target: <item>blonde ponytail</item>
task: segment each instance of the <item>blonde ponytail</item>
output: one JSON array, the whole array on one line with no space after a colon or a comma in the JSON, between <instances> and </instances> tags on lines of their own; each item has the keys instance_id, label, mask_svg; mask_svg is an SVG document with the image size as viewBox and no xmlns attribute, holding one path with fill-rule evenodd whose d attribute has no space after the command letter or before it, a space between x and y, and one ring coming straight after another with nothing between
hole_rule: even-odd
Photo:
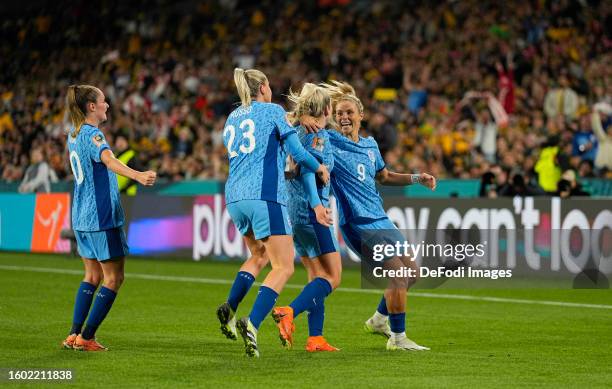
<instances>
[{"instance_id":1,"label":"blonde ponytail","mask_svg":"<svg viewBox=\"0 0 612 389\"><path fill-rule=\"evenodd\" d=\"M268 80L264 73L255 69L250 69L246 70L239 68L234 68L234 80L242 106L249 106L251 103L253 98L257 96L261 85L265 84Z\"/></svg>"},{"instance_id":2,"label":"blonde ponytail","mask_svg":"<svg viewBox=\"0 0 612 389\"><path fill-rule=\"evenodd\" d=\"M235 68L234 73L234 80L241 103L244 106L249 106L251 103L251 96L245 74L244 70L240 68Z\"/></svg>"},{"instance_id":3,"label":"blonde ponytail","mask_svg":"<svg viewBox=\"0 0 612 389\"><path fill-rule=\"evenodd\" d=\"M67 90L66 99L67 115L74 131L70 134L74 139L78 136L81 127L86 120L87 104L91 102L96 103L99 93L96 87L89 85L70 85Z\"/></svg>"}]
</instances>

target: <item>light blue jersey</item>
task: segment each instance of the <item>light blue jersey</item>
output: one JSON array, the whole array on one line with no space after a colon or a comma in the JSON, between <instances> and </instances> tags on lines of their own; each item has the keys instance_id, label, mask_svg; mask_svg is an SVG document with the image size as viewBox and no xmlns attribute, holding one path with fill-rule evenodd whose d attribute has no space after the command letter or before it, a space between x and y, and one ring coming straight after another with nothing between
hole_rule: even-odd
<instances>
[{"instance_id":1,"label":"light blue jersey","mask_svg":"<svg viewBox=\"0 0 612 389\"><path fill-rule=\"evenodd\" d=\"M334 167L334 155L333 147L330 142L330 138L327 130L322 130L315 134L310 134L306 132L304 128L300 126L297 129L301 144L309 152L321 163L325 164L331 173ZM287 181L287 188L290 200L288 204L289 217L293 225L303 225L312 224L312 218L310 208L308 201L308 197L300 180L294 179ZM329 208L330 184L324 186L319 180L317 183L317 191L323 207Z\"/></svg>"},{"instance_id":2,"label":"light blue jersey","mask_svg":"<svg viewBox=\"0 0 612 389\"><path fill-rule=\"evenodd\" d=\"M248 107L242 106L236 109L229 115L224 128L223 136L224 144L228 150L229 166L229 176L225 186L225 195L227 204L243 200L262 200L275 202L285 205L287 201L287 194L284 181L285 155L280 144L296 130L288 123L284 109L276 104L253 101Z\"/></svg>"},{"instance_id":3,"label":"light blue jersey","mask_svg":"<svg viewBox=\"0 0 612 389\"><path fill-rule=\"evenodd\" d=\"M371 137L366 138L360 137L358 142L354 142L336 131L329 131L330 141L334 148L334 170L331 175L331 184L338 203L339 219L340 225L352 222L370 221L385 218L386 214L382 204L382 198L377 190L375 176L379 172L386 167L376 141Z\"/></svg>"},{"instance_id":4,"label":"light blue jersey","mask_svg":"<svg viewBox=\"0 0 612 389\"><path fill-rule=\"evenodd\" d=\"M109 170L101 161L101 153L109 147L102 132L97 128L88 124L83 124L77 137L68 136L68 146L70 161L75 183L72 207L72 226L75 231L101 231L123 226L124 222L124 213L120 201L117 179L115 173Z\"/></svg>"}]
</instances>

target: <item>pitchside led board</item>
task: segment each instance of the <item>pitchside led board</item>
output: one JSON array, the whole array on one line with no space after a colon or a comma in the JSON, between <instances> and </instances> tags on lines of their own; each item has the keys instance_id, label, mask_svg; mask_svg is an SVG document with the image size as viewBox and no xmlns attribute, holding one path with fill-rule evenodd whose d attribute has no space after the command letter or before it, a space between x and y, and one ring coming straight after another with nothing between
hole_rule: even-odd
<instances>
[{"instance_id":1,"label":"pitchside led board","mask_svg":"<svg viewBox=\"0 0 612 389\"><path fill-rule=\"evenodd\" d=\"M544 268L577 272L577 264L592 261L608 275L612 269L612 222L611 201L606 199L513 198L501 199L414 199L403 197L386 197L384 202L388 216L403 232L407 242L415 243L436 241L449 237L448 230L456 231L451 239L477 244L484 242L487 246L487 260L493 265L513 265L513 261L522 256L531 268ZM243 259L249 254L227 211L223 195L189 196L174 197L150 194L123 198L126 215L126 229L131 255L179 257L183 258L225 260L233 258ZM21 195L16 194L0 194L0 249L10 251L69 252L69 242L59 238L60 231L70 225L70 194ZM345 265L357 264L360 260L345 247L341 235L337 230Z\"/></svg>"},{"instance_id":2,"label":"pitchside led board","mask_svg":"<svg viewBox=\"0 0 612 389\"><path fill-rule=\"evenodd\" d=\"M70 195L66 193L55 193L51 194L0 194L0 250L51 253L68 253L70 249L70 242L60 238L61 230L70 228Z\"/></svg>"}]
</instances>

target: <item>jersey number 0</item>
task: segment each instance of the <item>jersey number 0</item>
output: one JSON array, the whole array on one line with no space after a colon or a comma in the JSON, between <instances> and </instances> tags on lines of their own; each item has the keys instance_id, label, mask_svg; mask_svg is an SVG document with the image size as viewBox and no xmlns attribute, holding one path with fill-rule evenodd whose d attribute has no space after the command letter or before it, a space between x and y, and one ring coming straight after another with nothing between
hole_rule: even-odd
<instances>
[{"instance_id":1,"label":"jersey number 0","mask_svg":"<svg viewBox=\"0 0 612 389\"><path fill-rule=\"evenodd\" d=\"M256 141L254 135L255 127L255 123L250 119L245 119L240 123L239 127L242 131L247 127L247 131L243 132L242 135L247 140L247 144L241 144L239 148L240 152L244 154L248 154L254 151L256 145ZM227 145L228 150L230 159L239 155L235 150L232 150L233 143L235 139L235 128L232 124L224 128L223 134L224 138L229 131L229 139Z\"/></svg>"},{"instance_id":2,"label":"jersey number 0","mask_svg":"<svg viewBox=\"0 0 612 389\"><path fill-rule=\"evenodd\" d=\"M84 178L84 176L81 164L80 159L76 151L72 151L71 153L70 151L70 163L74 178L77 184L78 185L79 185L83 182Z\"/></svg>"}]
</instances>

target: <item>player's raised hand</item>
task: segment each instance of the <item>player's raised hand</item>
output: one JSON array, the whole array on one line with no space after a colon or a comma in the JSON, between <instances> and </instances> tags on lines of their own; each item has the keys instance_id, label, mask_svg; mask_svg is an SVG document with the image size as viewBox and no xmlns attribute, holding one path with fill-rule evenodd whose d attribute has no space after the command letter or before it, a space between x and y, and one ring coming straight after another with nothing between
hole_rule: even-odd
<instances>
[{"instance_id":1,"label":"player's raised hand","mask_svg":"<svg viewBox=\"0 0 612 389\"><path fill-rule=\"evenodd\" d=\"M318 176L324 185L325 185L329 184L330 174L327 168L324 164L320 164L319 168L316 172Z\"/></svg>"},{"instance_id":2,"label":"player's raised hand","mask_svg":"<svg viewBox=\"0 0 612 389\"><path fill-rule=\"evenodd\" d=\"M420 178L419 182L424 186L427 187L432 190L435 190L437 184L436 179L435 177L429 174L425 173L421 173L419 178Z\"/></svg>"},{"instance_id":3,"label":"player's raised hand","mask_svg":"<svg viewBox=\"0 0 612 389\"><path fill-rule=\"evenodd\" d=\"M314 208L315 216L316 214L316 219L318 222L320 224L327 227L331 226L333 223L333 219L331 209L325 207L319 204L319 205Z\"/></svg>"},{"instance_id":4,"label":"player's raised hand","mask_svg":"<svg viewBox=\"0 0 612 389\"><path fill-rule=\"evenodd\" d=\"M156 172L152 171L146 171L144 172L140 172L136 178L137 181L141 184L145 186L151 186L155 183L156 179Z\"/></svg>"}]
</instances>

